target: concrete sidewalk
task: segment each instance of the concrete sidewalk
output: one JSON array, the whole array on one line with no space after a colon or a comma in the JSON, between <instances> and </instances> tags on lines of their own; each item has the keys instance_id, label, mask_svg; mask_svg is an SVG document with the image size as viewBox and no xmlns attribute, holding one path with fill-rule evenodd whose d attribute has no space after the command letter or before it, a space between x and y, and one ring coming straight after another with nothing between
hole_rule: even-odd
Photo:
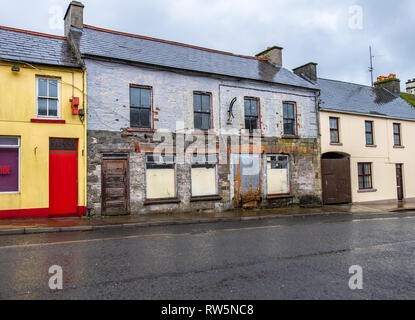
<instances>
[{"instance_id":1,"label":"concrete sidewalk","mask_svg":"<svg viewBox=\"0 0 415 320\"><path fill-rule=\"evenodd\" d=\"M155 226L182 224L210 223L228 221L240 221L285 218L295 216L325 215L330 214L386 213L390 212L409 211L415 211L415 200L400 203L394 202L385 203L324 206L320 208L292 208L241 210L234 210L222 212L202 213L149 214L145 215L120 216L114 217L100 217L33 219L11 220L0 220L0 235L26 234L79 231L87 231L114 228Z\"/></svg>"}]
</instances>

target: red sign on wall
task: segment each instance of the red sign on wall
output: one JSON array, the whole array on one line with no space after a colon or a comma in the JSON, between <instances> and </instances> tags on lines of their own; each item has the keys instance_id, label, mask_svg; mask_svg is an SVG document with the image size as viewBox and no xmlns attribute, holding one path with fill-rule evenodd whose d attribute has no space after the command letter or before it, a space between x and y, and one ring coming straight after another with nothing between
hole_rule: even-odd
<instances>
[{"instance_id":1,"label":"red sign on wall","mask_svg":"<svg viewBox=\"0 0 415 320\"><path fill-rule=\"evenodd\" d=\"M10 175L10 166L0 166L0 175Z\"/></svg>"}]
</instances>

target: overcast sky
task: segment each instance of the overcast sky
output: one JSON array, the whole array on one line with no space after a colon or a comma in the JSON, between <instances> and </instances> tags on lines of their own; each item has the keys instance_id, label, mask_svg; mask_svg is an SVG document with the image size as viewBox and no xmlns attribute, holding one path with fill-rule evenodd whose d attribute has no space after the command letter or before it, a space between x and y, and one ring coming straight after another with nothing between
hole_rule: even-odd
<instances>
[{"instance_id":1,"label":"overcast sky","mask_svg":"<svg viewBox=\"0 0 415 320\"><path fill-rule=\"evenodd\" d=\"M415 43L414 39L415 19L415 0L409 0L274 0L153 0L149 1L105 0L82 0L85 6L84 23L94 26L191 44L246 55L254 55L272 45L283 46L283 65L290 69L311 61L318 63L319 77L348 81L370 85L369 62L369 44L373 48L375 76L396 73L401 80L403 90L408 78L415 78ZM62 25L57 22L56 17L63 15L70 1L56 0L1 0L0 25L54 34L63 35Z\"/></svg>"}]
</instances>

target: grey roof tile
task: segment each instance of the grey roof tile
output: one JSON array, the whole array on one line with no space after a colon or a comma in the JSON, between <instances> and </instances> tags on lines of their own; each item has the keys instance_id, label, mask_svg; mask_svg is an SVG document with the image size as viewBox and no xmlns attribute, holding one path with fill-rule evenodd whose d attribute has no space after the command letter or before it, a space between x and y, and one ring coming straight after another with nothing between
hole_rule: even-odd
<instances>
[{"instance_id":1,"label":"grey roof tile","mask_svg":"<svg viewBox=\"0 0 415 320\"><path fill-rule=\"evenodd\" d=\"M415 120L415 109L402 98L393 94L387 90L382 88L373 88L369 86L319 78L317 84L321 91L321 98L320 108L336 111L354 113L375 116L380 116L401 119Z\"/></svg>"},{"instance_id":2,"label":"grey roof tile","mask_svg":"<svg viewBox=\"0 0 415 320\"><path fill-rule=\"evenodd\" d=\"M13 29L0 26L0 59L19 61L23 62L74 67L79 67L76 60L73 55L70 47L66 39L45 35L37 34L23 30Z\"/></svg>"},{"instance_id":3,"label":"grey roof tile","mask_svg":"<svg viewBox=\"0 0 415 320\"><path fill-rule=\"evenodd\" d=\"M266 61L251 57L245 57L226 53L222 53L212 50L180 44L134 35L121 34L114 31L105 30L85 25L80 42L80 52L85 56L95 56L129 61L166 67L242 78L289 85L314 89L317 89L313 84L299 77L289 70L282 67L278 67Z\"/></svg>"}]
</instances>

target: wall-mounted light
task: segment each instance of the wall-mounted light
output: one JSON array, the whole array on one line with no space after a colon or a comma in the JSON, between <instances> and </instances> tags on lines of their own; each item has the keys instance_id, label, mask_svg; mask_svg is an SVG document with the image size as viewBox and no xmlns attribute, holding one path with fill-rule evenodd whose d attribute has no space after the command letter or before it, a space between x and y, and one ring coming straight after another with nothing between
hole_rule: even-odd
<instances>
[{"instance_id":1,"label":"wall-mounted light","mask_svg":"<svg viewBox=\"0 0 415 320\"><path fill-rule=\"evenodd\" d=\"M13 72L19 72L20 71L20 67L18 66L12 66L11 69Z\"/></svg>"}]
</instances>

